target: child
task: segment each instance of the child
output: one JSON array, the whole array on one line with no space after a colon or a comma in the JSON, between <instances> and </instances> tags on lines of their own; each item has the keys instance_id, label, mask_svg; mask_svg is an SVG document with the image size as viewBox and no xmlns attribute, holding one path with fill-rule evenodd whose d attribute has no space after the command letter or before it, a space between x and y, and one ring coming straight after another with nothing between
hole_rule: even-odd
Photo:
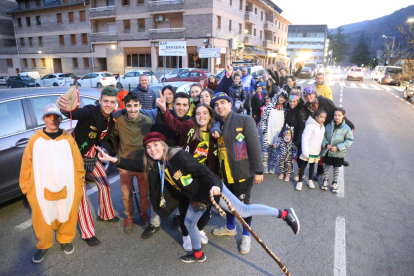
<instances>
[{"instance_id":1,"label":"child","mask_svg":"<svg viewBox=\"0 0 414 276\"><path fill-rule=\"evenodd\" d=\"M329 169L332 165L334 168L334 172L332 186L332 193L338 193L338 187L337 183L339 172L339 168L343 165L345 154L348 148L352 145L353 141L353 134L350 127L345 123L345 119L346 111L342 108L336 108L334 114L334 119L331 123L326 126L326 130L323 141L322 145L323 149L323 163L325 164L324 171L324 181L321 187L322 190L327 190L328 188Z\"/></svg>"},{"instance_id":2,"label":"child","mask_svg":"<svg viewBox=\"0 0 414 276\"><path fill-rule=\"evenodd\" d=\"M233 75L233 83L229 88L226 94L230 96L232 98L233 102L233 106L232 110L237 113L239 114L243 114L244 112L243 108L246 98L246 94L245 89L241 80L242 73L238 69Z\"/></svg>"},{"instance_id":3,"label":"child","mask_svg":"<svg viewBox=\"0 0 414 276\"><path fill-rule=\"evenodd\" d=\"M305 169L308 163L310 164L309 169L309 174L308 187L312 189L316 187L313 183L312 178L314 170L314 165L319 161L319 157L321 149L321 145L324 138L325 129L324 124L327 114L325 110L319 109L312 114L307 120L305 126L302 136L302 145L301 147L302 153L299 158L301 159L299 163L299 178L297 184L296 182L295 190L300 191L302 188L302 179L304 175Z\"/></svg>"},{"instance_id":4,"label":"child","mask_svg":"<svg viewBox=\"0 0 414 276\"><path fill-rule=\"evenodd\" d=\"M252 98L251 102L252 108L252 114L255 120L257 126L260 123L262 115L262 109L261 109L265 104L265 97L262 93L262 87L257 85L256 85L255 89L255 93Z\"/></svg>"},{"instance_id":5,"label":"child","mask_svg":"<svg viewBox=\"0 0 414 276\"><path fill-rule=\"evenodd\" d=\"M43 118L46 127L36 132L30 139L24 152L20 175L20 188L27 198L32 210L32 219L34 231L38 241L36 246L38 250L32 258L33 263L41 263L46 253L53 245L54 230L56 230L56 240L61 244L61 249L67 254L72 254L75 250L71 243L76 233L76 229L79 205L82 197L82 190L85 172L82 157L76 143L71 135L66 131L59 128L63 116L55 104L49 104L44 107Z\"/></svg>"},{"instance_id":6,"label":"child","mask_svg":"<svg viewBox=\"0 0 414 276\"><path fill-rule=\"evenodd\" d=\"M278 143L276 152L273 158L275 167L278 163L281 173L278 178L282 180L285 176L285 181L289 181L290 175L293 170L293 159L296 154L296 149L295 151L292 143L294 134L294 129L286 125L282 140Z\"/></svg>"}]
</instances>

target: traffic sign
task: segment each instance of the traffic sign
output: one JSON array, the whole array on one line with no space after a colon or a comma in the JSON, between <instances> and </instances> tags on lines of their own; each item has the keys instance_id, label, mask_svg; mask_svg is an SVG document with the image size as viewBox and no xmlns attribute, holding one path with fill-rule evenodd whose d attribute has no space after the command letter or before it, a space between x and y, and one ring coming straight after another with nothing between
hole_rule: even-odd
<instances>
[{"instance_id":1,"label":"traffic sign","mask_svg":"<svg viewBox=\"0 0 414 276\"><path fill-rule=\"evenodd\" d=\"M159 56L186 56L186 41L160 41L159 44Z\"/></svg>"},{"instance_id":2,"label":"traffic sign","mask_svg":"<svg viewBox=\"0 0 414 276\"><path fill-rule=\"evenodd\" d=\"M220 57L221 49L222 48L199 48L199 58L216 58Z\"/></svg>"}]
</instances>

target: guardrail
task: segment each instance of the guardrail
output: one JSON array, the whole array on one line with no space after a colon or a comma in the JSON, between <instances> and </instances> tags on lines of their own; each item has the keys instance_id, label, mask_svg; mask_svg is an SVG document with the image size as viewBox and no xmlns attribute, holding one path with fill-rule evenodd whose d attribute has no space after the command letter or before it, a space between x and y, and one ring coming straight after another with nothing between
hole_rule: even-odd
<instances>
[{"instance_id":1,"label":"guardrail","mask_svg":"<svg viewBox=\"0 0 414 276\"><path fill-rule=\"evenodd\" d=\"M167 28L153 29L149 29L149 32L152 33L172 33L181 32L185 31L185 28L183 27L181 28Z\"/></svg>"},{"instance_id":2,"label":"guardrail","mask_svg":"<svg viewBox=\"0 0 414 276\"><path fill-rule=\"evenodd\" d=\"M175 4L179 4L183 3L183 0L160 0L158 1L149 1L149 5L152 6L166 5Z\"/></svg>"}]
</instances>

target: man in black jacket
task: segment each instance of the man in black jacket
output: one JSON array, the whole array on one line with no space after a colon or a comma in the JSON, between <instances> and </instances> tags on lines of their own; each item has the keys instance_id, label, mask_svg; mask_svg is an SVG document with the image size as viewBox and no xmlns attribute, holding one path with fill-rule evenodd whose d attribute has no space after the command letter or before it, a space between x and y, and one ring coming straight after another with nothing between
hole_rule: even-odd
<instances>
[{"instance_id":1,"label":"man in black jacket","mask_svg":"<svg viewBox=\"0 0 414 276\"><path fill-rule=\"evenodd\" d=\"M113 119L111 114L115 108L117 103L117 89L110 87L106 87L101 91L101 96L99 101L99 105L87 105L75 111L71 114L73 120L78 120L77 124L73 132L77 144L83 157L90 158L94 158L96 154L95 146L99 145L107 140L111 133L114 125ZM98 220L103 221L118 222L119 218L115 216L110 195L110 189L105 170L101 162L97 159L95 168L91 173L98 188ZM79 207L78 218L82 236L89 246L95 246L100 244L100 241L95 237L94 226L89 206L86 190L86 185L84 185L81 203ZM62 110L66 105L68 101L61 95L56 102L57 107L60 108L63 115L70 117L70 113Z\"/></svg>"},{"instance_id":2,"label":"man in black jacket","mask_svg":"<svg viewBox=\"0 0 414 276\"><path fill-rule=\"evenodd\" d=\"M149 81L148 76L144 74L141 74L139 78L139 84L132 92L136 94L141 103L142 107L142 109L152 109L156 108L156 95L154 91L150 88L148 87Z\"/></svg>"},{"instance_id":3,"label":"man in black jacket","mask_svg":"<svg viewBox=\"0 0 414 276\"><path fill-rule=\"evenodd\" d=\"M279 72L275 70L272 70L270 65L268 65L267 68L268 71L271 76L274 80L277 86L278 85L281 89L283 86L283 85L287 83L287 78L289 77L286 72L286 70L285 68L281 68L279 71ZM303 61L299 63L299 67L295 72L295 73L291 75L295 76L297 79L303 67L304 63ZM279 73L280 71L280 75Z\"/></svg>"}]
</instances>

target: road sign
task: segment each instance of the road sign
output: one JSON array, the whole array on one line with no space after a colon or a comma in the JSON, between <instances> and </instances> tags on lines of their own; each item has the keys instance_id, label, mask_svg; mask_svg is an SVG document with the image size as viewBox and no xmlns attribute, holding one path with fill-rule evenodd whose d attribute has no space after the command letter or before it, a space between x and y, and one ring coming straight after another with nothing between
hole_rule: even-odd
<instances>
[{"instance_id":1,"label":"road sign","mask_svg":"<svg viewBox=\"0 0 414 276\"><path fill-rule=\"evenodd\" d=\"M160 41L159 44L159 56L186 56L186 41Z\"/></svg>"},{"instance_id":2,"label":"road sign","mask_svg":"<svg viewBox=\"0 0 414 276\"><path fill-rule=\"evenodd\" d=\"M221 48L200 48L199 51L199 58L216 58L220 57Z\"/></svg>"}]
</instances>

